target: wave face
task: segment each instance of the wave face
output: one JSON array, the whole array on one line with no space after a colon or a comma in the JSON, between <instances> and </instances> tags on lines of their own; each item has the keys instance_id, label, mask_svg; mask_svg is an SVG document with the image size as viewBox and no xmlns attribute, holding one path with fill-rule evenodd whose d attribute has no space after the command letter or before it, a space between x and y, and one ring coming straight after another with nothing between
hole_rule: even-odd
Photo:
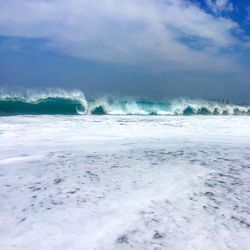
<instances>
[{"instance_id":1,"label":"wave face","mask_svg":"<svg viewBox=\"0 0 250 250\"><path fill-rule=\"evenodd\" d=\"M156 102L138 101L131 99L124 99L122 100L110 98L103 98L87 101L85 98L83 93L79 91L72 92L58 91L53 92L41 93L30 92L30 93L23 95L12 95L0 94L0 116L15 115L85 115L164 115L250 115L250 106L246 106L201 100L196 100L178 99L163 103Z\"/></svg>"},{"instance_id":2,"label":"wave face","mask_svg":"<svg viewBox=\"0 0 250 250\"><path fill-rule=\"evenodd\" d=\"M75 92L69 93L60 91L62 92L41 93L39 94L30 93L23 96L17 95L0 95L0 116L7 115L55 115L59 114L64 115L72 115L81 114L85 112L86 101L83 94L80 92Z\"/></svg>"}]
</instances>

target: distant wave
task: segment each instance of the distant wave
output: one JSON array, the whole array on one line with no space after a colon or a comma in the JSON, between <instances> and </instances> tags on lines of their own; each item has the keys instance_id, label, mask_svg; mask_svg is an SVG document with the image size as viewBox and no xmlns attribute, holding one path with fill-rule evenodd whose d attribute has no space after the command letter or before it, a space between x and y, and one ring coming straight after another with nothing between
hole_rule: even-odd
<instances>
[{"instance_id":1,"label":"distant wave","mask_svg":"<svg viewBox=\"0 0 250 250\"><path fill-rule=\"evenodd\" d=\"M106 98L101 98L87 101L83 93L79 91L69 92L59 90L55 91L49 91L40 93L34 92L28 92L23 95L17 94L0 94L0 116L17 115L96 115L250 115L250 106L235 105L211 101L200 100L178 99L162 103L158 102L138 101L131 98L124 99Z\"/></svg>"}]
</instances>

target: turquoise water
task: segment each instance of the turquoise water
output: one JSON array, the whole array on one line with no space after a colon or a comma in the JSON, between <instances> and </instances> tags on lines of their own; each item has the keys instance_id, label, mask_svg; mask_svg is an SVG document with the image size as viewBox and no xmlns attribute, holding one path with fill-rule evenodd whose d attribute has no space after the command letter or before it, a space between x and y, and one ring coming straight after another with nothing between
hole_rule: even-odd
<instances>
[{"instance_id":1,"label":"turquoise water","mask_svg":"<svg viewBox=\"0 0 250 250\"><path fill-rule=\"evenodd\" d=\"M200 100L179 99L166 102L156 102L138 101L131 98L125 99L100 98L93 100L86 100L83 94L81 95L54 95L37 95L33 97L1 96L0 99L0 116L21 115L85 115L83 114L92 115L90 114L97 115L250 115L250 106L245 106Z\"/></svg>"}]
</instances>

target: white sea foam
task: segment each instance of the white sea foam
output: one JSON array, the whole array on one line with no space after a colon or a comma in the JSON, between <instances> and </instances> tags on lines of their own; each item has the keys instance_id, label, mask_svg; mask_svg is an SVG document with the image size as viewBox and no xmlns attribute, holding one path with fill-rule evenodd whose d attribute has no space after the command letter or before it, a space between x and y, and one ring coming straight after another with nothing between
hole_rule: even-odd
<instances>
[{"instance_id":1,"label":"white sea foam","mask_svg":"<svg viewBox=\"0 0 250 250\"><path fill-rule=\"evenodd\" d=\"M107 250L122 249L248 249L250 244L250 199L249 195L250 183L250 116L244 116L78 116L16 116L0 118L0 244L3 250L18 249L32 250L34 249L59 250L102 249Z\"/></svg>"}]
</instances>

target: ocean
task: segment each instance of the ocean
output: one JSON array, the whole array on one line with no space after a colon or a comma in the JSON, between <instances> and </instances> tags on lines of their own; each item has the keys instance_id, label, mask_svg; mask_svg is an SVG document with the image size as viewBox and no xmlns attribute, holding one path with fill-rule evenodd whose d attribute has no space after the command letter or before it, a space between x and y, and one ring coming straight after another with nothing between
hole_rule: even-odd
<instances>
[{"instance_id":1,"label":"ocean","mask_svg":"<svg viewBox=\"0 0 250 250\"><path fill-rule=\"evenodd\" d=\"M105 97L87 100L81 91L74 91L68 92L61 90L54 91L40 92L27 91L24 93L16 93L8 94L0 92L0 116L17 115L43 115L47 114L52 115L250 115L250 105L239 105L224 101L192 100L193 99L178 98L163 102L157 102L141 100L137 100L130 97L122 98Z\"/></svg>"},{"instance_id":2,"label":"ocean","mask_svg":"<svg viewBox=\"0 0 250 250\"><path fill-rule=\"evenodd\" d=\"M111 100L107 98L88 101L79 93L69 96L63 95L1 96L0 101L0 244L2 250L16 249L21 250L45 249L49 250L111 249L169 249L173 250L194 249L250 249L250 124L249 107L208 101L175 100L167 103L157 103L129 100Z\"/></svg>"}]
</instances>

